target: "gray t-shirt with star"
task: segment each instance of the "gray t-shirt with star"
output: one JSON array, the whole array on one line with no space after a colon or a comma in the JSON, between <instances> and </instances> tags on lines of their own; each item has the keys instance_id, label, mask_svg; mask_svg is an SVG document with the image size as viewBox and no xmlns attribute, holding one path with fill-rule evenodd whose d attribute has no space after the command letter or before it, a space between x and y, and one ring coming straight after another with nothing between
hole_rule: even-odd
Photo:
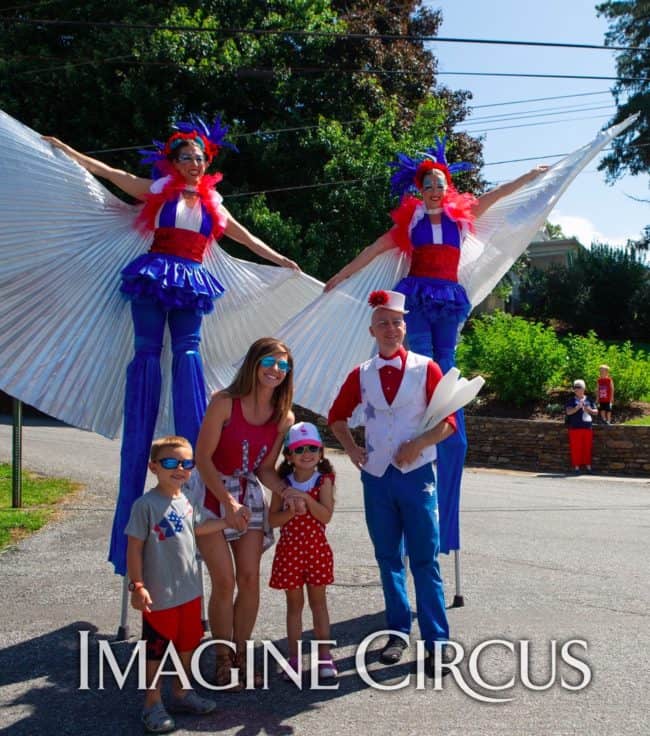
<instances>
[{"instance_id":1,"label":"gray t-shirt with star","mask_svg":"<svg viewBox=\"0 0 650 736\"><path fill-rule=\"evenodd\" d=\"M162 610L183 604L201 595L194 527L202 524L201 507L191 503L184 493L172 498L152 489L134 502L125 534L144 541L143 558L143 581L152 599L151 610Z\"/></svg>"}]
</instances>

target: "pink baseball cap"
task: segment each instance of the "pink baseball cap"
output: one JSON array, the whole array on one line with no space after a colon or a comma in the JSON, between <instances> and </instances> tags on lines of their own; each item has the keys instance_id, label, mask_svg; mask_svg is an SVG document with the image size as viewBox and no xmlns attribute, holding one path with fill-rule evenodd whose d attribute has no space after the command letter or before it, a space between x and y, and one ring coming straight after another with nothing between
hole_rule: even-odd
<instances>
[{"instance_id":1,"label":"pink baseball cap","mask_svg":"<svg viewBox=\"0 0 650 736\"><path fill-rule=\"evenodd\" d=\"M289 451L301 446L310 445L322 447L323 445L318 429L314 424L307 422L298 422L291 427L285 439L285 446Z\"/></svg>"}]
</instances>

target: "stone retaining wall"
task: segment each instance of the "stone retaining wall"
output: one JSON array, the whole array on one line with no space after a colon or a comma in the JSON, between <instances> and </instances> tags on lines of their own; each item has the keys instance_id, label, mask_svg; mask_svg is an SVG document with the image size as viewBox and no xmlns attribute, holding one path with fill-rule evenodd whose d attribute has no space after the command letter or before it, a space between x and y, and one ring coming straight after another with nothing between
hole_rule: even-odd
<instances>
[{"instance_id":1,"label":"stone retaining wall","mask_svg":"<svg viewBox=\"0 0 650 736\"><path fill-rule=\"evenodd\" d=\"M559 473L570 470L570 462L567 431L563 421L540 421L472 416L465 415L469 447L465 465L471 466ZM593 467L598 474L625 475L640 477L650 477L650 427L596 424L594 428ZM308 421L317 424L327 446L340 446L327 427L325 419L301 407L294 406L297 420ZM358 429L353 432L358 443L363 444L363 429Z\"/></svg>"},{"instance_id":2,"label":"stone retaining wall","mask_svg":"<svg viewBox=\"0 0 650 736\"><path fill-rule=\"evenodd\" d=\"M466 428L469 446L466 465L475 466L553 472L566 472L570 467L568 440L566 426L561 422L524 420L471 416L466 416ZM623 475L650 477L650 426L596 425L594 426L593 461L594 471L600 474Z\"/></svg>"}]
</instances>

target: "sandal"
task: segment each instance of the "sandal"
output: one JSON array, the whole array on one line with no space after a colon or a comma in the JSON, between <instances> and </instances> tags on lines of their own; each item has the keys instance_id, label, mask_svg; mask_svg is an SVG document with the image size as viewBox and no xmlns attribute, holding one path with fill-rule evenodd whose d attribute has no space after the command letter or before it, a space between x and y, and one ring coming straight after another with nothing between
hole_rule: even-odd
<instances>
[{"instance_id":1,"label":"sandal","mask_svg":"<svg viewBox=\"0 0 650 736\"><path fill-rule=\"evenodd\" d=\"M206 715L213 712L216 708L216 702L199 696L194 690L190 690L184 697L175 697L168 705L170 711L174 713L187 713L195 715Z\"/></svg>"},{"instance_id":2,"label":"sandal","mask_svg":"<svg viewBox=\"0 0 650 736\"><path fill-rule=\"evenodd\" d=\"M141 719L145 729L149 733L167 733L175 729L175 721L170 717L161 701L148 708L143 709Z\"/></svg>"},{"instance_id":3,"label":"sandal","mask_svg":"<svg viewBox=\"0 0 650 736\"><path fill-rule=\"evenodd\" d=\"M247 678L247 655L246 651L238 651L235 656L233 665L239 669L239 681L242 689L246 688ZM254 671L253 678L253 688L260 688L264 686L264 678L258 673Z\"/></svg>"},{"instance_id":4,"label":"sandal","mask_svg":"<svg viewBox=\"0 0 650 736\"><path fill-rule=\"evenodd\" d=\"M215 672L214 684L219 687L226 689L232 692L237 692L243 689L237 678L233 678L232 673L234 663L232 654L228 653L226 654L220 654L216 655Z\"/></svg>"},{"instance_id":5,"label":"sandal","mask_svg":"<svg viewBox=\"0 0 650 736\"><path fill-rule=\"evenodd\" d=\"M336 665L331 657L328 659L322 660L318 666L319 678L322 679L336 679L338 676L338 671Z\"/></svg>"}]
</instances>

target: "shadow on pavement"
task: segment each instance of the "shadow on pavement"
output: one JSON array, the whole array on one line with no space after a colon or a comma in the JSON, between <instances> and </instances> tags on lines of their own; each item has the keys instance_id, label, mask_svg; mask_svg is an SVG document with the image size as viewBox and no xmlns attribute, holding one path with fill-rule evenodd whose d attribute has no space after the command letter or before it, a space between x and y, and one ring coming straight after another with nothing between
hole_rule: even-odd
<instances>
[{"instance_id":1,"label":"shadow on pavement","mask_svg":"<svg viewBox=\"0 0 650 736\"><path fill-rule=\"evenodd\" d=\"M4 712L2 733L18 736L50 733L111 735L139 732L142 696L137 690L137 663L132 667L122 689L118 686L107 660L103 660L103 689L100 689L100 641L106 640L91 623L80 621L28 641L5 648L0 654L0 685L3 689ZM207 717L176 716L177 733L217 732L239 728L238 736L294 734L294 729L288 721L296 714L318 709L323 703L370 688L356 672L355 655L358 644L368 635L384 629L383 614L373 614L342 621L332 627L331 638L337 641L337 649L333 652L339 671L336 689L310 689L309 676L305 674L302 691L293 683L283 681L271 660L267 689L229 693L196 688L202 695L213 698L219 707ZM400 680L413 671L413 661L407 661L391 667L377 666L378 649L385 643L382 635L371 644L367 658L368 669L377 683ZM125 671L134 649L132 642L110 642L110 648L121 672ZM201 659L201 671L208 682L214 669L214 652L210 646ZM81 654L81 632L87 632L88 652L83 660ZM20 706L18 721L11 723L12 706ZM80 689L83 669L87 669L87 689ZM273 642L280 651L286 652L286 639ZM306 632L304 650L308 653L311 632Z\"/></svg>"}]
</instances>

